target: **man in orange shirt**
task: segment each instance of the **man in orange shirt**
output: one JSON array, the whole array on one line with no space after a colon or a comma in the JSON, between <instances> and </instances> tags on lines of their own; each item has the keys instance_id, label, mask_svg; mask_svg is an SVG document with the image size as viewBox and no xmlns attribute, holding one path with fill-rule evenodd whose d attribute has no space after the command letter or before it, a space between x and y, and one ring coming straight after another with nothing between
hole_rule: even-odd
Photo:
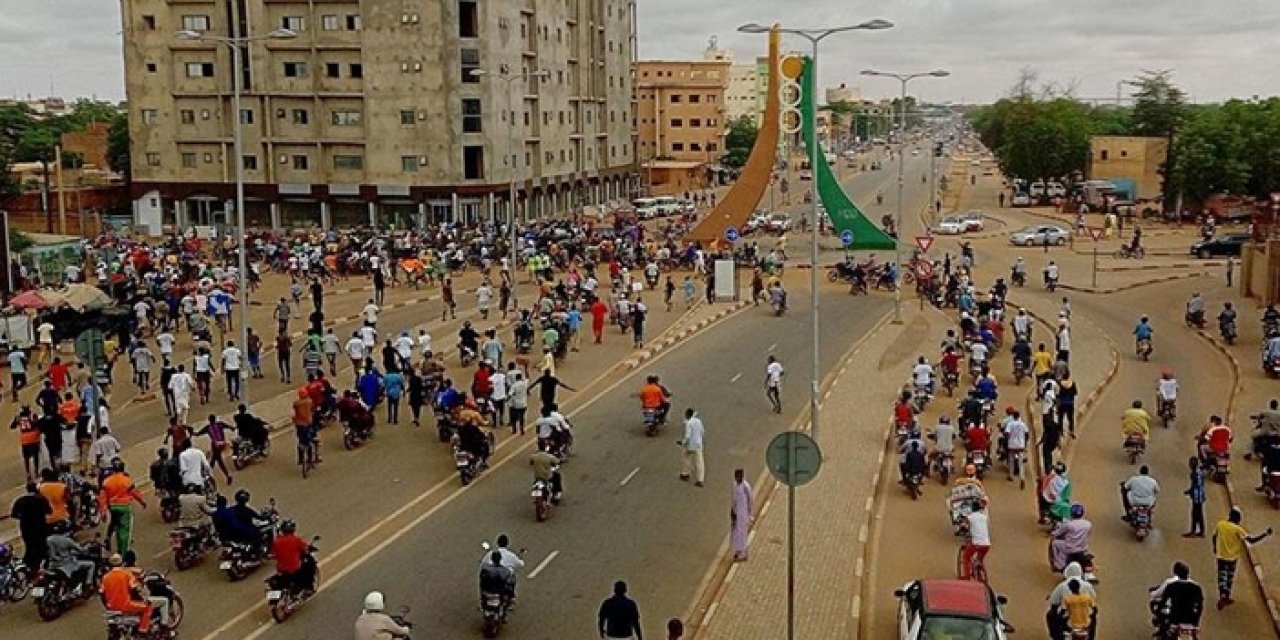
<instances>
[{"instance_id":1,"label":"man in orange shirt","mask_svg":"<svg viewBox=\"0 0 1280 640\"><path fill-rule=\"evenodd\" d=\"M58 413L64 423L75 425L81 409L81 403L73 393L65 393L63 401L59 404Z\"/></svg>"},{"instance_id":2,"label":"man in orange shirt","mask_svg":"<svg viewBox=\"0 0 1280 640\"><path fill-rule=\"evenodd\" d=\"M153 607L148 601L140 597L141 583L133 572L123 566L122 556L117 553L110 556L109 563L112 568L104 575L101 581L100 593L105 608L110 612L125 614L141 614L138 629L140 633L145 635L149 632Z\"/></svg>"},{"instance_id":3,"label":"man in orange shirt","mask_svg":"<svg viewBox=\"0 0 1280 640\"><path fill-rule=\"evenodd\" d=\"M46 516L47 531L53 532L62 529L70 532L70 516L68 506L68 492L66 484L61 481L57 471L47 468L41 471L41 482L38 487L38 491L47 501L51 508L51 513Z\"/></svg>"},{"instance_id":4,"label":"man in orange shirt","mask_svg":"<svg viewBox=\"0 0 1280 640\"><path fill-rule=\"evenodd\" d=\"M28 406L23 406L17 416L12 420L10 428L19 432L20 444L24 467L28 479L32 480L36 478L40 467L39 463L41 440L41 436Z\"/></svg>"},{"instance_id":5,"label":"man in orange shirt","mask_svg":"<svg viewBox=\"0 0 1280 640\"><path fill-rule=\"evenodd\" d=\"M131 477L125 471L124 462L117 457L112 464L112 472L103 480L99 498L100 509L103 515L110 518L107 532L108 544L112 533L116 535L116 552L122 553L128 550L130 544L132 516L131 503L136 501L145 510L147 506L145 500L137 490Z\"/></svg>"},{"instance_id":6,"label":"man in orange shirt","mask_svg":"<svg viewBox=\"0 0 1280 640\"><path fill-rule=\"evenodd\" d=\"M313 420L313 405L306 386L298 390L298 398L293 403L293 419L298 445L298 464L302 465L304 452L315 457L313 462L319 462L317 434Z\"/></svg>"}]
</instances>

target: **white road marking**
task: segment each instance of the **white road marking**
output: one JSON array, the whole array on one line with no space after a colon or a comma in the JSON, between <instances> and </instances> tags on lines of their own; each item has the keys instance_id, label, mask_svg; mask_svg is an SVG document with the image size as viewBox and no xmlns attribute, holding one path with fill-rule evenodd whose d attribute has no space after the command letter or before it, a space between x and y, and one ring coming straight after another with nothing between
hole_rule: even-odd
<instances>
[{"instance_id":1,"label":"white road marking","mask_svg":"<svg viewBox=\"0 0 1280 640\"><path fill-rule=\"evenodd\" d=\"M743 375L740 371L730 380L730 384L736 383Z\"/></svg>"},{"instance_id":2,"label":"white road marking","mask_svg":"<svg viewBox=\"0 0 1280 640\"><path fill-rule=\"evenodd\" d=\"M560 554L559 550L553 551L527 575L527 579L533 579L547 567L550 563L553 560Z\"/></svg>"},{"instance_id":3,"label":"white road marking","mask_svg":"<svg viewBox=\"0 0 1280 640\"><path fill-rule=\"evenodd\" d=\"M640 467L636 467L626 476L620 481L619 486L624 486L637 475L640 470Z\"/></svg>"},{"instance_id":4,"label":"white road marking","mask_svg":"<svg viewBox=\"0 0 1280 640\"><path fill-rule=\"evenodd\" d=\"M777 345L778 344L774 343L768 348L768 351L772 352L773 351L776 349Z\"/></svg>"}]
</instances>

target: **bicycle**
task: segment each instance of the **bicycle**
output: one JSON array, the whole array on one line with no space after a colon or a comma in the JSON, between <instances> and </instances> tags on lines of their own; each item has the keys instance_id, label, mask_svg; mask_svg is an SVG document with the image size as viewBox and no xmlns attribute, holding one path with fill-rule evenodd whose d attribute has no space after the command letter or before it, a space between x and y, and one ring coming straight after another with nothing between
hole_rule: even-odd
<instances>
[{"instance_id":1,"label":"bicycle","mask_svg":"<svg viewBox=\"0 0 1280 640\"><path fill-rule=\"evenodd\" d=\"M312 433L308 439L304 442L300 441L297 446L298 456L298 463L300 467L303 478L307 478L311 470L315 468L319 455L317 434Z\"/></svg>"},{"instance_id":2,"label":"bicycle","mask_svg":"<svg viewBox=\"0 0 1280 640\"><path fill-rule=\"evenodd\" d=\"M984 584L988 584L988 576L983 559L983 554L979 553L975 553L972 558L969 580L979 581ZM966 536L957 551L956 562L956 574L958 579L963 579L964 571L964 551L971 543L971 539Z\"/></svg>"}]
</instances>

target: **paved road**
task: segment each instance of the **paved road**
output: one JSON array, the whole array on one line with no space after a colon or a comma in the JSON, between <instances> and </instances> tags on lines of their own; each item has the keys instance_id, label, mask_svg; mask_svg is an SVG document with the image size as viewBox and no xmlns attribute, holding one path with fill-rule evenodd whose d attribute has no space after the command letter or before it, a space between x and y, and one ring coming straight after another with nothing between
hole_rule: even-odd
<instances>
[{"instance_id":1,"label":"paved road","mask_svg":"<svg viewBox=\"0 0 1280 640\"><path fill-rule=\"evenodd\" d=\"M1212 281L1202 279L1147 287L1109 296L1071 295L1075 332L1073 359L1096 356L1098 344L1080 342L1085 334L1116 345L1121 360L1116 378L1079 430L1080 438L1069 445L1068 462L1076 486L1074 499L1086 505L1095 528L1092 542L1100 573L1100 638L1140 638L1151 633L1146 610L1146 588L1166 577L1175 558L1187 562L1210 600L1203 626L1217 637L1260 637L1272 627L1252 576L1246 570L1237 575L1236 604L1222 614L1212 609L1215 580L1213 558L1207 540L1181 538L1187 526L1187 502L1180 494L1186 486L1186 460L1194 451L1191 440L1210 413L1224 414L1232 382L1225 359L1180 324L1182 302L1194 289L1209 287ZM895 484L883 491L884 514L871 601L871 638L896 638L892 589L913 577L953 577L956 545L944 515L941 490L935 483L927 487L925 499L912 503ZM1009 613L1021 636L1042 637L1044 597L1058 581L1046 565L1047 538L1034 526L1035 503L1032 484L1024 491L1005 481L1001 471L986 482L992 499L993 550L988 563L994 587L1011 596ZM1153 404L1155 381L1164 368L1174 368L1182 384L1178 412L1183 418L1167 431L1157 427L1145 460L1163 487L1153 535L1139 543L1121 520L1117 484L1136 471L1121 454L1117 416L1136 398ZM1141 362L1132 355L1132 327L1140 313L1150 313L1157 326L1157 350L1151 362ZM1001 238L976 242L983 286L1012 260ZM1052 318L1059 300L1034 286L1014 293L1018 302ZM1012 387L1006 351L998 357L996 371L1002 387L1002 407L1011 397L1020 409L1025 390ZM1226 512L1226 490L1210 485L1206 517L1211 525ZM939 411L954 412L951 402L935 403L922 422L933 424ZM1064 251L1053 252L1058 261L1087 260ZM1252 526L1259 530L1267 525L1255 509ZM899 553L904 546L918 552Z\"/></svg>"}]
</instances>

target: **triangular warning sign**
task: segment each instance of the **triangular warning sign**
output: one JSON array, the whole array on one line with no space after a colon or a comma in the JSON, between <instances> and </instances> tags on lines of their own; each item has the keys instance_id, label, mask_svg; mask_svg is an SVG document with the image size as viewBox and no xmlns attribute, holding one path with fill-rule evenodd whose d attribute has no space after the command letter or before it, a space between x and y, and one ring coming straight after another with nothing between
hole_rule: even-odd
<instances>
[{"instance_id":1,"label":"triangular warning sign","mask_svg":"<svg viewBox=\"0 0 1280 640\"><path fill-rule=\"evenodd\" d=\"M1089 227L1089 232L1095 242L1101 240L1104 234L1104 229L1097 227Z\"/></svg>"},{"instance_id":2,"label":"triangular warning sign","mask_svg":"<svg viewBox=\"0 0 1280 640\"><path fill-rule=\"evenodd\" d=\"M916 236L914 240L922 253L927 253L934 240L933 236Z\"/></svg>"}]
</instances>

